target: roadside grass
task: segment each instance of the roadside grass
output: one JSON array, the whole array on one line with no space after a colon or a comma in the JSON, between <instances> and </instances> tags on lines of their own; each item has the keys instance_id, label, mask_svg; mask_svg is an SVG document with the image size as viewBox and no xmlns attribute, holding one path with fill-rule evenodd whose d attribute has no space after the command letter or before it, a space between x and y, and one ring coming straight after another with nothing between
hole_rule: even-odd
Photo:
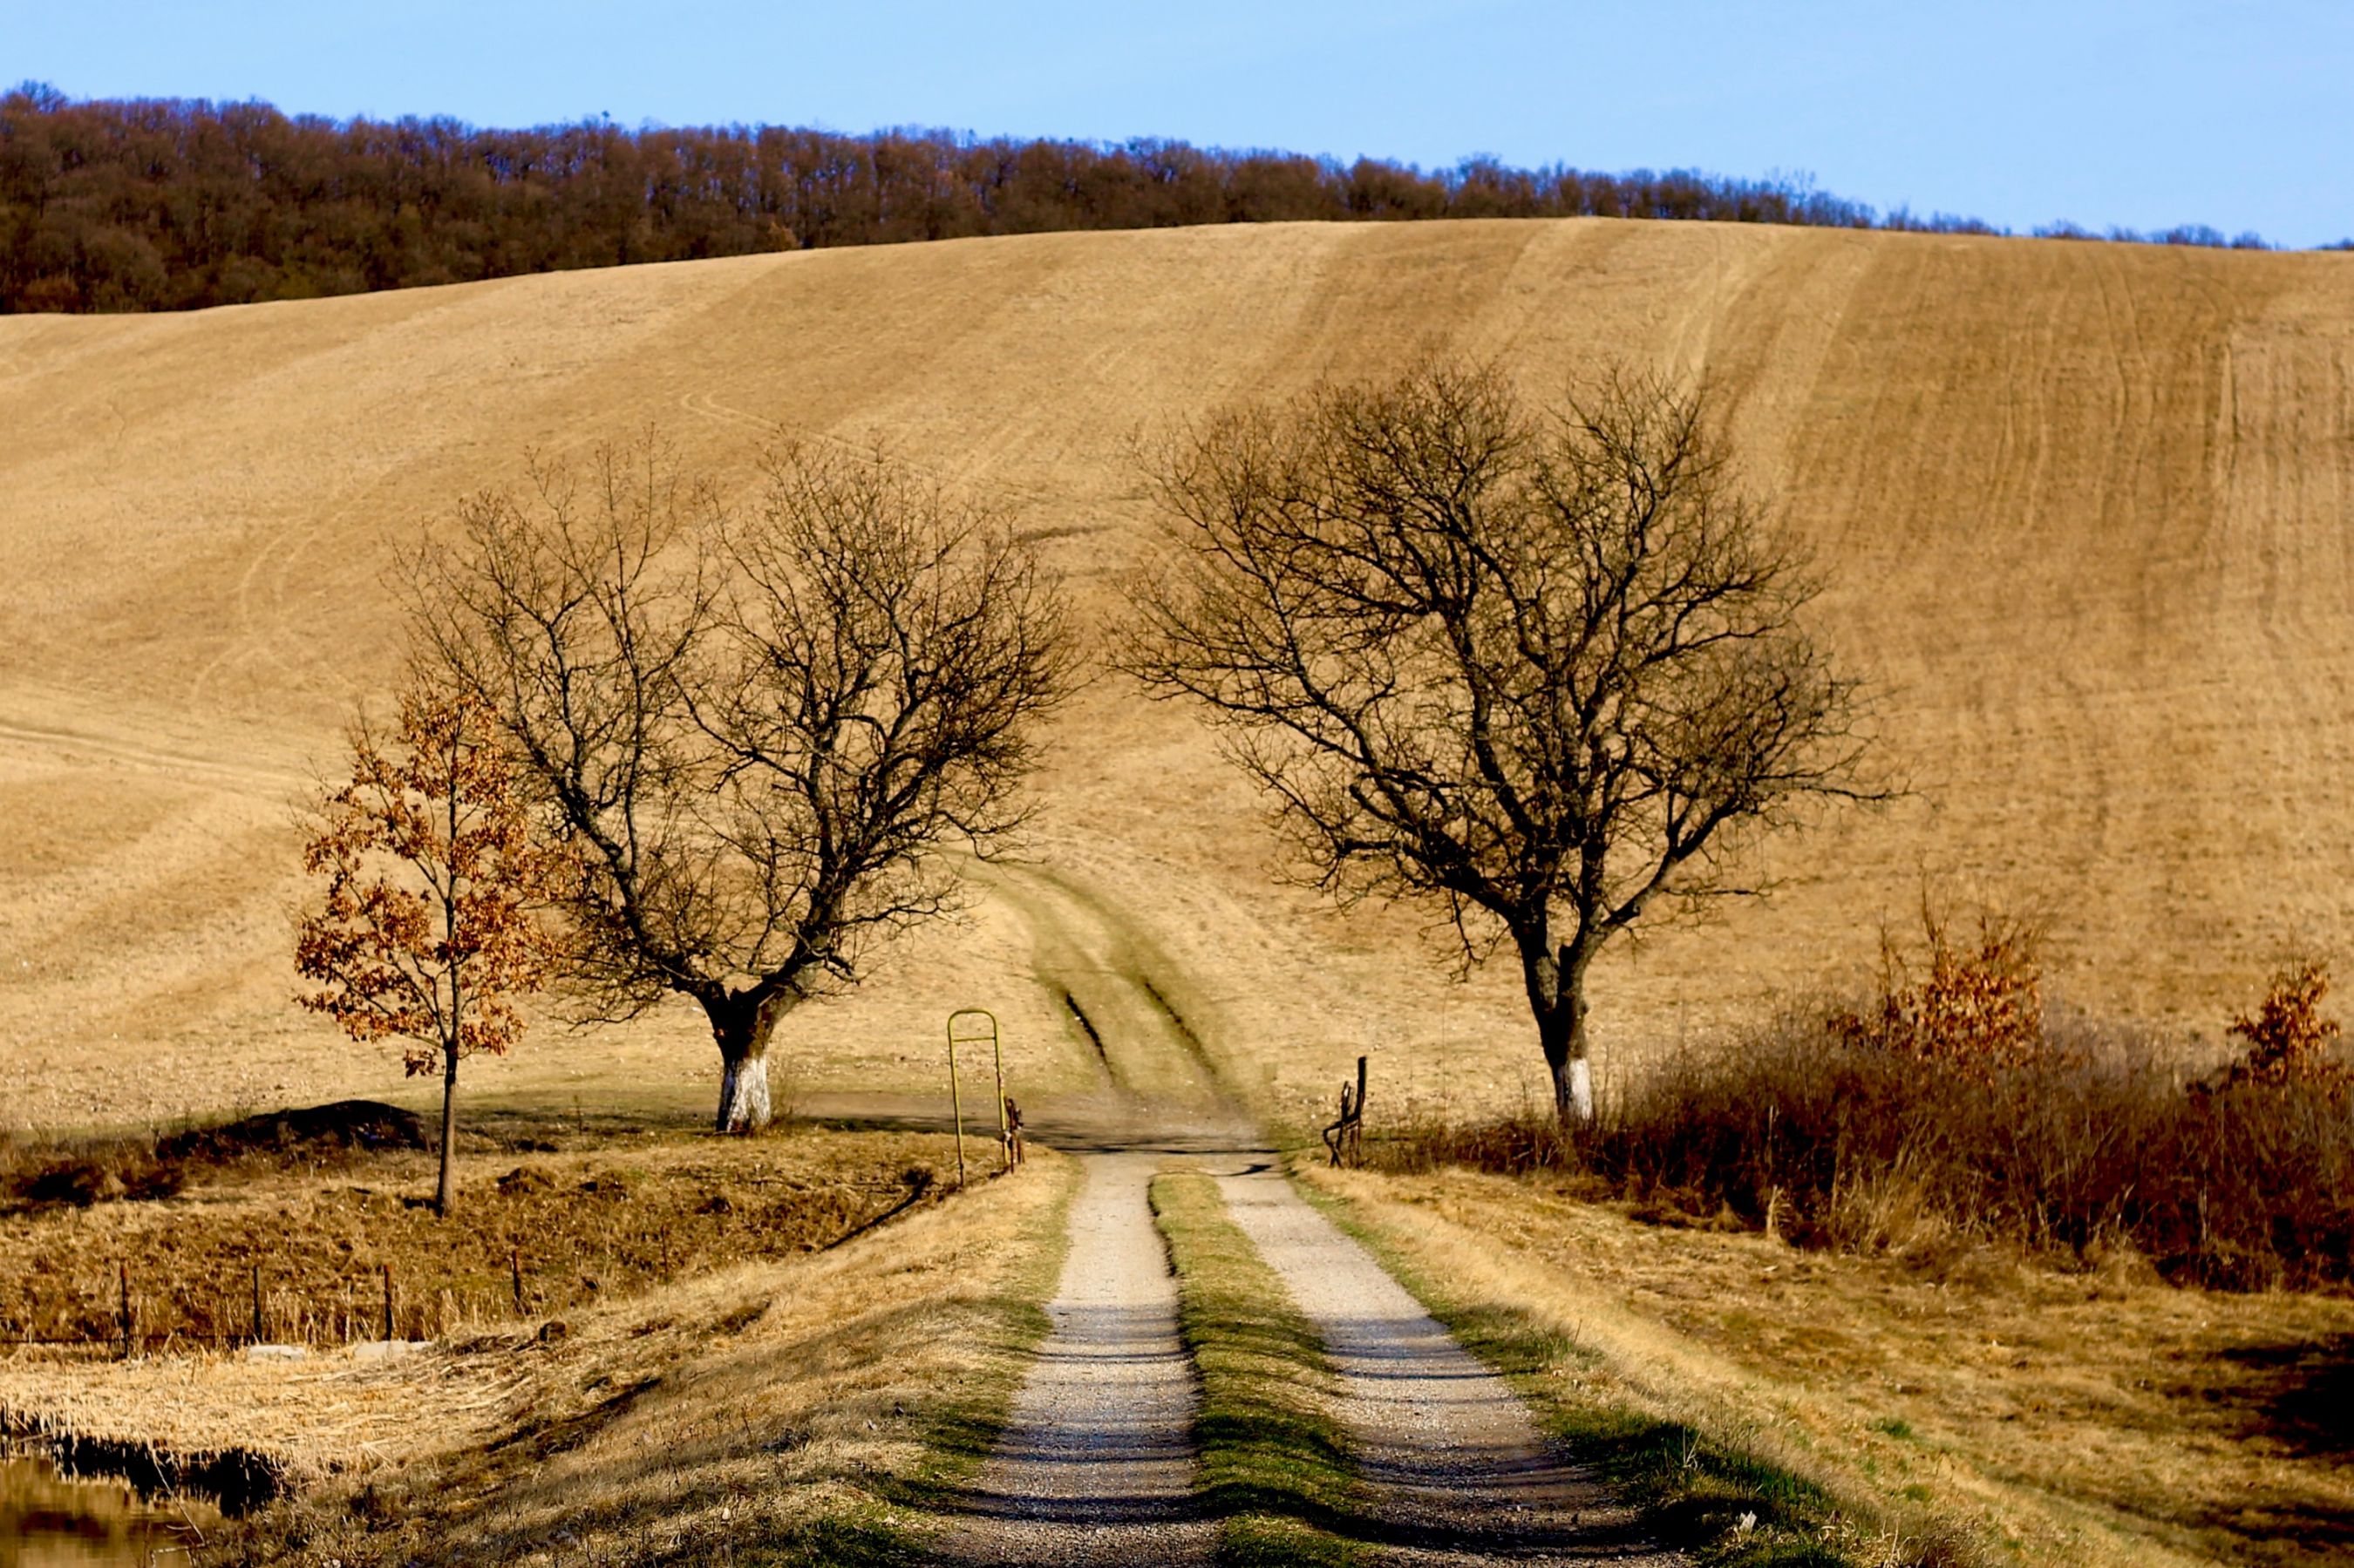
<instances>
[{"instance_id":1,"label":"roadside grass","mask_svg":"<svg viewBox=\"0 0 2354 1568\"><path fill-rule=\"evenodd\" d=\"M343 1351L280 1368L217 1358L164 1358L80 1370L96 1381L124 1378L129 1410L220 1383L235 1413L315 1436L302 1489L232 1523L196 1555L198 1563L372 1568L427 1560L499 1567L556 1561L640 1564L695 1563L878 1568L919 1563L1002 1428L1047 1319L1043 1305L1061 1268L1064 1213L1076 1185L1076 1163L1041 1150L1024 1170L910 1213L831 1251L719 1270L571 1314L563 1333L464 1336L389 1362L355 1362Z\"/></svg>"},{"instance_id":2,"label":"roadside grass","mask_svg":"<svg viewBox=\"0 0 2354 1568\"><path fill-rule=\"evenodd\" d=\"M2168 1285L2128 1254L2071 1273L2033 1266L1999 1244L1949 1256L1854 1256L1797 1246L1744 1229L1678 1223L1639 1201L1595 1199L1575 1181L1446 1169L1413 1176L1316 1170L1304 1184L1346 1197L1359 1224L1472 1308L1500 1304L1594 1354L1590 1366L1565 1355L1543 1382L1702 1429L1817 1483L1855 1524L1916 1555L1923 1545L2035 1568L2185 1568L2192 1563L2307 1568L2345 1562L2354 1542L2354 1298L2333 1293L2211 1291Z\"/></svg>"},{"instance_id":3,"label":"roadside grass","mask_svg":"<svg viewBox=\"0 0 2354 1568\"><path fill-rule=\"evenodd\" d=\"M1413 1229L1398 1224L1362 1177L1351 1181L1312 1165L1300 1168L1304 1193L1375 1255L1459 1341L1521 1395L1543 1428L1637 1509L1652 1535L1708 1568L1949 1568L1976 1561L1961 1539L1934 1529L1905 1529L1838 1497L1786 1457L1646 1395L1602 1350L1526 1302L1497 1290Z\"/></svg>"},{"instance_id":4,"label":"roadside grass","mask_svg":"<svg viewBox=\"0 0 2354 1568\"><path fill-rule=\"evenodd\" d=\"M1367 1548L1347 1533L1356 1515L1357 1474L1347 1436L1332 1412L1336 1379L1320 1335L1297 1308L1281 1280L1228 1217L1214 1180L1203 1173L1170 1173L1154 1179L1150 1200L1178 1279L1181 1331L1194 1358L1202 1393L1194 1431L1204 1500L1221 1522L1217 1559L1224 1568L1345 1568L1367 1561Z\"/></svg>"},{"instance_id":5,"label":"roadside grass","mask_svg":"<svg viewBox=\"0 0 2354 1568\"><path fill-rule=\"evenodd\" d=\"M983 1349L981 1357L944 1398L934 1389L918 1420L922 1457L904 1472L876 1478L877 1508L867 1510L855 1542L846 1533L813 1555L779 1562L854 1568L907 1568L929 1561L926 1543L953 1523L953 1513L1011 1420L1013 1406L1053 1325L1046 1305L1059 1283L1069 1247L1067 1212L1078 1188L1077 1161L1050 1150L1034 1150L1028 1158L1053 1170L1054 1192L1006 1253L1002 1277L991 1294L975 1303L975 1319L969 1330Z\"/></svg>"}]
</instances>

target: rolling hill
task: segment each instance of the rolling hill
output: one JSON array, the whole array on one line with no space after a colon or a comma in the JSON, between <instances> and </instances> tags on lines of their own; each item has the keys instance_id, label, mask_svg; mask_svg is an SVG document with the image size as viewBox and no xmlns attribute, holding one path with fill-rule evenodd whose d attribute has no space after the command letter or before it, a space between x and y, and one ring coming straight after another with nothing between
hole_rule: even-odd
<instances>
[{"instance_id":1,"label":"rolling hill","mask_svg":"<svg viewBox=\"0 0 2354 1568\"><path fill-rule=\"evenodd\" d=\"M1766 994L1855 973L1929 878L2049 917L2056 994L2073 1008L2215 1035L2289 953L2354 953L2354 257L1591 219L1071 233L649 266L173 315L0 318L0 1125L132 1119L387 1086L392 1059L348 1046L290 1006L291 804L358 699L386 688L401 656L385 561L468 491L516 479L527 447L563 454L655 424L694 461L738 481L770 432L889 443L954 483L994 495L1071 577L1097 624L1150 523L1132 443L1197 410L1383 367L1435 345L1495 357L1541 394L1603 354L1656 362L1716 384L1751 486L1774 497L1832 573L1820 625L1882 691L1882 732L1912 796L1771 846L1783 896L1614 955L1600 976L1596 1023L1608 1068L1755 1013ZM1413 912L1341 919L1273 881L1259 808L1190 716L1103 679L1060 722L1034 851L1056 892L986 901L968 926L923 937L864 994L796 1015L778 1049L804 1088L928 1085L947 1006L1001 1003L1019 1082L1081 1082L1087 1048L1059 1003L1089 965L1143 966L1218 1047L1264 1063L1284 1101L1325 1089L1359 1049L1377 1050L1376 1093L1485 1102L1535 1088L1541 1070L1511 973L1457 987ZM716 1064L692 1014L666 1014L621 1031L541 1034L475 1083L533 1091L701 1083Z\"/></svg>"}]
</instances>

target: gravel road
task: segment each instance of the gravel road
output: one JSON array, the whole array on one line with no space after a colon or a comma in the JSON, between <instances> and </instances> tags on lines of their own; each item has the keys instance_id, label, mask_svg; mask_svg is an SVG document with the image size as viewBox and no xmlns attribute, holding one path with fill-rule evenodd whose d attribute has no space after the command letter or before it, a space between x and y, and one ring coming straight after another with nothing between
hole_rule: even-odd
<instances>
[{"instance_id":1,"label":"gravel road","mask_svg":"<svg viewBox=\"0 0 2354 1568\"><path fill-rule=\"evenodd\" d=\"M1644 1543L1628 1510L1616 1503L1592 1474L1564 1461L1538 1433L1522 1403L1464 1349L1359 1245L1306 1201L1278 1171L1222 1175L1218 1182L1234 1219L1288 1287L1301 1311L1320 1331L1342 1380L1341 1415L1356 1436L1380 1538L1392 1544L1383 1561L1400 1565L1602 1563L1662 1568L1685 1559Z\"/></svg>"},{"instance_id":2,"label":"gravel road","mask_svg":"<svg viewBox=\"0 0 2354 1568\"><path fill-rule=\"evenodd\" d=\"M1357 1435L1369 1486L1369 1524L1395 1564L1608 1563L1659 1568L1683 1560L1644 1544L1594 1478L1552 1451L1511 1393L1459 1347L1378 1264L1297 1193L1262 1138L1222 1092L1199 1045L1136 964L1143 948L1113 911L1076 885L1038 873L1001 868L998 889L1036 928L1040 980L1061 990L1095 1030L1107 1079L1099 1092L1039 1105L1030 1125L1034 1136L1080 1157L1084 1176L1070 1217L1070 1252L1050 1310L1054 1327L1001 1438L937 1554L949 1564L1207 1564L1217 1529L1193 1501L1195 1376L1177 1330L1175 1287L1146 1192L1156 1171L1193 1167L1214 1172L1234 1216L1323 1335L1342 1376L1343 1415Z\"/></svg>"},{"instance_id":3,"label":"gravel road","mask_svg":"<svg viewBox=\"0 0 2354 1568\"><path fill-rule=\"evenodd\" d=\"M1149 1206L1146 1189L1168 1155L1153 1147L1138 1152L1083 1154L1082 1185L1071 1210L1069 1255L1050 1311L1055 1328L1015 1404L1008 1428L965 1502L966 1520L942 1542L939 1560L956 1564L1184 1564L1208 1563L1215 1531L1193 1501L1196 1466L1189 1437L1197 1396L1190 1361L1177 1332L1175 1286Z\"/></svg>"}]
</instances>

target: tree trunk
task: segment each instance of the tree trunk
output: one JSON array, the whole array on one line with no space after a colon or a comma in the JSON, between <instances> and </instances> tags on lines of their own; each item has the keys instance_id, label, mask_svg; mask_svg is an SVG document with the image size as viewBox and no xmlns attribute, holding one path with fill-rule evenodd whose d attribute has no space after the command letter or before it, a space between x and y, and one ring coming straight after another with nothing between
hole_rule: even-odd
<instances>
[{"instance_id":1,"label":"tree trunk","mask_svg":"<svg viewBox=\"0 0 2354 1568\"><path fill-rule=\"evenodd\" d=\"M1521 944L1529 1000L1539 1027L1540 1042L1553 1080L1557 1122L1565 1129L1591 1125L1595 1113L1588 1054L1587 1006L1583 985L1589 955L1580 956L1565 949L1556 953L1541 931Z\"/></svg>"},{"instance_id":2,"label":"tree trunk","mask_svg":"<svg viewBox=\"0 0 2354 1568\"><path fill-rule=\"evenodd\" d=\"M1582 993L1563 1000L1554 1018L1541 1022L1541 1033L1553 1082L1557 1122L1564 1128L1591 1125L1595 1115L1585 1022L1585 1005Z\"/></svg>"},{"instance_id":3,"label":"tree trunk","mask_svg":"<svg viewBox=\"0 0 2354 1568\"><path fill-rule=\"evenodd\" d=\"M434 1207L437 1215L447 1216L453 1199L452 1153L456 1123L455 1097L458 1075L459 1054L455 1049L445 1049L444 1094L439 1154L439 1176Z\"/></svg>"},{"instance_id":4,"label":"tree trunk","mask_svg":"<svg viewBox=\"0 0 2354 1568\"><path fill-rule=\"evenodd\" d=\"M764 1046L730 1054L723 1045L723 1074L716 1127L721 1132L740 1135L757 1131L769 1125L773 1117Z\"/></svg>"},{"instance_id":5,"label":"tree trunk","mask_svg":"<svg viewBox=\"0 0 2354 1568\"><path fill-rule=\"evenodd\" d=\"M775 1022L786 1009L774 999L757 1003L741 997L732 997L705 1004L722 1058L723 1072L716 1127L720 1133L747 1134L764 1128L773 1118L766 1053Z\"/></svg>"}]
</instances>

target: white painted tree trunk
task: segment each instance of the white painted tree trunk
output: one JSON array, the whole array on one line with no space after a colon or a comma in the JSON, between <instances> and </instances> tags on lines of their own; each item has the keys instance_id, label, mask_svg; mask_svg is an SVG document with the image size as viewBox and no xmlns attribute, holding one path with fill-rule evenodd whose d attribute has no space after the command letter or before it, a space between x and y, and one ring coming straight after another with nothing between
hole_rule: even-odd
<instances>
[{"instance_id":1,"label":"white painted tree trunk","mask_svg":"<svg viewBox=\"0 0 2354 1568\"><path fill-rule=\"evenodd\" d=\"M1595 1115L1595 1109L1589 1061L1580 1056L1569 1064L1570 1083L1569 1088L1572 1109L1576 1121L1581 1126L1592 1124Z\"/></svg>"},{"instance_id":2,"label":"white painted tree trunk","mask_svg":"<svg viewBox=\"0 0 2354 1568\"><path fill-rule=\"evenodd\" d=\"M765 1049L737 1058L723 1058L723 1077L716 1127L723 1133L740 1134L758 1130L770 1124L772 1109Z\"/></svg>"}]
</instances>

